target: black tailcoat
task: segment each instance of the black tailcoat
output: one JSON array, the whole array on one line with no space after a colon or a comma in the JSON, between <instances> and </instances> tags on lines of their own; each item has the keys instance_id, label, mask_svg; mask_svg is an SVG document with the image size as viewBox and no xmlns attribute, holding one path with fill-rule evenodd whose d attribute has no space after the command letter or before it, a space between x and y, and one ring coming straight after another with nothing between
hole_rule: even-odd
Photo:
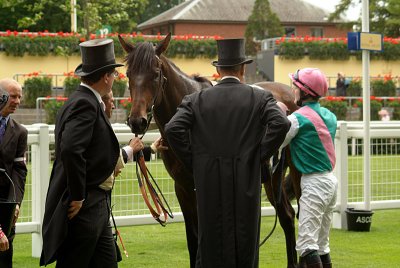
<instances>
[{"instance_id":1,"label":"black tailcoat","mask_svg":"<svg viewBox=\"0 0 400 268\"><path fill-rule=\"evenodd\" d=\"M93 92L81 85L60 110L57 116L55 134L56 153L47 194L43 227L43 248L40 265L51 263L56 260L58 250L66 237L68 230L68 224L67 211L69 204L72 200L84 200L89 190L96 188L113 172L120 152L118 141L108 120L99 102ZM97 224L95 217L92 224Z\"/></svg>"},{"instance_id":2,"label":"black tailcoat","mask_svg":"<svg viewBox=\"0 0 400 268\"><path fill-rule=\"evenodd\" d=\"M260 164L267 159L277 150L284 139L290 125L286 117L276 104L275 100L270 92L243 84L233 78L226 78L215 86L206 90L186 96L183 100L176 113L165 128L168 143L194 175L198 207L199 232L198 239L199 244L196 267L258 267L258 254L260 211L260 197L261 187Z\"/></svg>"}]
</instances>

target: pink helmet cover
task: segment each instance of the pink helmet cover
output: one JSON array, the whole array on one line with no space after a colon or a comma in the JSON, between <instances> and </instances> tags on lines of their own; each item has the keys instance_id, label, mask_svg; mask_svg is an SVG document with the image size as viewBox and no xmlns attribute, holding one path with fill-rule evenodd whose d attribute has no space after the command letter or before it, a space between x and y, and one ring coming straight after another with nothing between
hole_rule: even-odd
<instances>
[{"instance_id":1,"label":"pink helmet cover","mask_svg":"<svg viewBox=\"0 0 400 268\"><path fill-rule=\"evenodd\" d=\"M288 74L292 81L299 89L312 96L318 96L322 97L325 96L328 90L328 86L327 79L320 69L316 68L303 68L305 69L300 69L295 73Z\"/></svg>"}]
</instances>

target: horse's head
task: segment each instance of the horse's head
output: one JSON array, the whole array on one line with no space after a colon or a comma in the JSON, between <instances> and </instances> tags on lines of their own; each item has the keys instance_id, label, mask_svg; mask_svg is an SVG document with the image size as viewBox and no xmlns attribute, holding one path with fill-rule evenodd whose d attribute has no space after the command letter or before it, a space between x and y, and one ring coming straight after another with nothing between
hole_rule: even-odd
<instances>
[{"instance_id":1,"label":"horse's head","mask_svg":"<svg viewBox=\"0 0 400 268\"><path fill-rule=\"evenodd\" d=\"M171 38L171 34L168 34L156 47L152 43L146 42L139 43L135 45L128 43L120 36L118 36L123 49L128 53L126 57L127 67L127 76L129 79L129 87L132 106L127 122L133 133L138 134L142 134L147 130L150 119L149 115L153 112L153 107L159 104L161 100L166 81L166 77L164 76L161 55L167 48Z\"/></svg>"}]
</instances>

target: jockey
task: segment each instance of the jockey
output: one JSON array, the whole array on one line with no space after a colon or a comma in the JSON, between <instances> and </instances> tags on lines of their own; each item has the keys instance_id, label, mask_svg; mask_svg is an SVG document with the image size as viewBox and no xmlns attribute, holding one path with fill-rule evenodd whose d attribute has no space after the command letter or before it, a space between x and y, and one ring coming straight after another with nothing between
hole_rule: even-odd
<instances>
[{"instance_id":1,"label":"jockey","mask_svg":"<svg viewBox=\"0 0 400 268\"><path fill-rule=\"evenodd\" d=\"M296 249L300 257L299 267L321 267L325 268L332 267L330 258L329 233L333 212L336 202L338 181L332 172L335 166L335 152L333 143L337 126L336 116L326 108L320 106L319 99L327 93L328 87L325 75L317 68L305 68L288 75L293 83L292 88L295 95L295 103L301 107L287 118L291 121L291 127L281 148L290 143L291 154L295 167L303 174L301 178L301 196L299 202L299 219L298 238L296 244Z\"/></svg>"}]
</instances>

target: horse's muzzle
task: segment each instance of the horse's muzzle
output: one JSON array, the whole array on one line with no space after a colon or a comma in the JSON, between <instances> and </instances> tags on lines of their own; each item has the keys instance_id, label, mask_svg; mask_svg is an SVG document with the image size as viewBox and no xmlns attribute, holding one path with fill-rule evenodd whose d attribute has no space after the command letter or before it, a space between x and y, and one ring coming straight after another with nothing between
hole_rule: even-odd
<instances>
[{"instance_id":1,"label":"horse's muzzle","mask_svg":"<svg viewBox=\"0 0 400 268\"><path fill-rule=\"evenodd\" d=\"M132 133L139 134L144 134L145 130L146 131L148 123L146 118L142 117L135 118L131 117L129 118L128 119L128 125L131 129Z\"/></svg>"}]
</instances>

